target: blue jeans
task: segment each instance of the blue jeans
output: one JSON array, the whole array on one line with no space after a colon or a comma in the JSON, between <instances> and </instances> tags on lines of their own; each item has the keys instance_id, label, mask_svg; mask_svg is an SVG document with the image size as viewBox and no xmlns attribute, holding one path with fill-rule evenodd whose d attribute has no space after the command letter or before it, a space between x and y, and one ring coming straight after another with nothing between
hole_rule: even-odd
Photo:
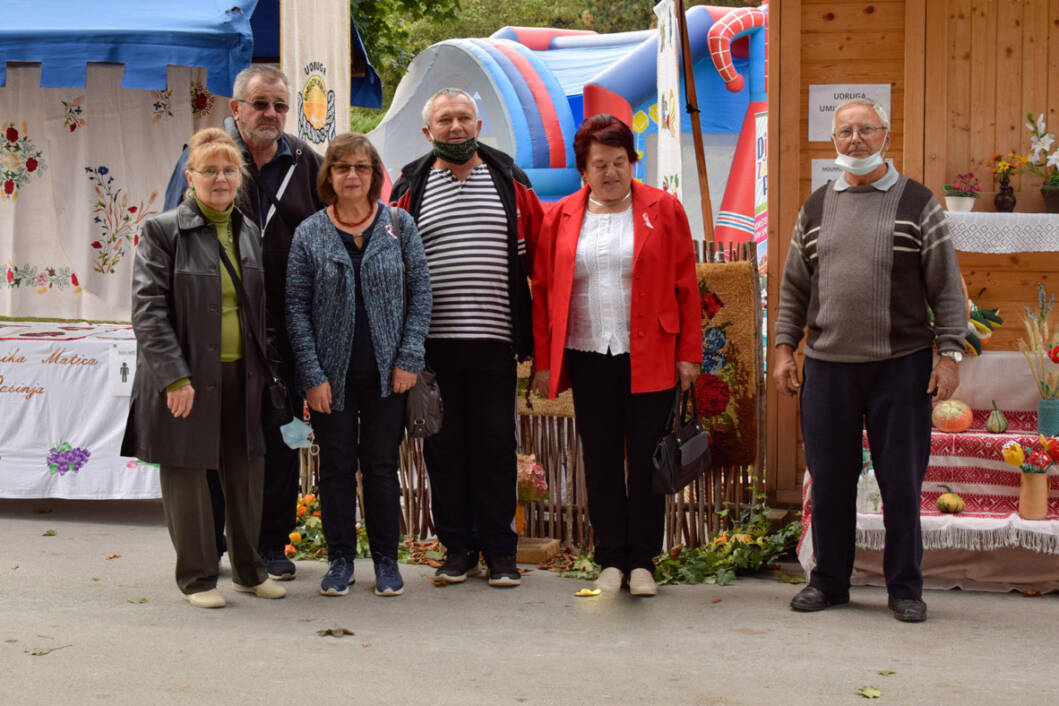
<instances>
[{"instance_id":1,"label":"blue jeans","mask_svg":"<svg viewBox=\"0 0 1059 706\"><path fill-rule=\"evenodd\" d=\"M352 373L347 376L344 409L326 414L311 411L311 419L320 454L319 489L323 530L328 543L330 560L342 557L351 560L356 556L356 472L359 459L364 489L364 516L372 553L396 558L400 532L400 489L397 473L400 444L402 440L406 393L380 396L378 373Z\"/></svg>"}]
</instances>

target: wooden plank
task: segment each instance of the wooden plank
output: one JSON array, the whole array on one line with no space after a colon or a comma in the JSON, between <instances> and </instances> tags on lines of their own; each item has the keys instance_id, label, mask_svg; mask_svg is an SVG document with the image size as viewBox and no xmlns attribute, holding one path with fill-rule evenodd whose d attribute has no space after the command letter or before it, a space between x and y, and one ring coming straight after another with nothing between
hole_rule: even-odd
<instances>
[{"instance_id":1,"label":"wooden plank","mask_svg":"<svg viewBox=\"0 0 1059 706\"><path fill-rule=\"evenodd\" d=\"M1050 0L1048 22L1049 31L1048 40L1048 62L1045 74L1053 78L1050 85L1046 108L1047 112L1046 118L1051 132L1059 134L1059 87L1053 77L1059 76L1059 0Z\"/></svg>"},{"instance_id":2,"label":"wooden plank","mask_svg":"<svg viewBox=\"0 0 1059 706\"><path fill-rule=\"evenodd\" d=\"M859 62L869 62L879 59L888 60L903 59L904 49L904 37L903 30L876 32L850 31L825 32L802 35L802 54L806 61L829 61L848 62L850 66L854 66Z\"/></svg>"},{"instance_id":3,"label":"wooden plank","mask_svg":"<svg viewBox=\"0 0 1059 706\"><path fill-rule=\"evenodd\" d=\"M855 82L872 83L891 83L895 76L900 76L905 64L905 59L881 59L873 62L851 65L847 63L832 61L825 61L803 62L801 67L803 79L805 86L831 82L837 76L855 76ZM915 51L922 57L922 47L916 47ZM925 0L910 0L910 2L922 2Z\"/></svg>"},{"instance_id":4,"label":"wooden plank","mask_svg":"<svg viewBox=\"0 0 1059 706\"><path fill-rule=\"evenodd\" d=\"M944 177L944 184L953 181L956 174L966 171L965 161L970 151L970 115L973 109L971 102L971 34L972 24L971 0L949 0L948 51L946 62L948 110L948 120L946 134L948 156ZM935 194L942 194L943 190L936 190Z\"/></svg>"},{"instance_id":5,"label":"wooden plank","mask_svg":"<svg viewBox=\"0 0 1059 706\"><path fill-rule=\"evenodd\" d=\"M905 4L904 32L905 36L904 75L904 100L901 131L903 145L899 148L894 142L889 150L897 163L897 156L902 157L897 169L916 181L923 181L923 164L925 101L925 55L922 48L925 44L926 30L926 0L908 0ZM896 110L892 110L893 131L892 140L897 133Z\"/></svg>"},{"instance_id":6,"label":"wooden plank","mask_svg":"<svg viewBox=\"0 0 1059 706\"><path fill-rule=\"evenodd\" d=\"M998 308L1006 323L996 330L986 347L991 350L1017 350L1017 339L1022 335L1021 317L1025 306L1035 307L1037 294L1036 284L1041 281L1048 291L1059 291L1059 252L990 254L962 252L958 253L961 270L970 295L984 308Z\"/></svg>"},{"instance_id":7,"label":"wooden plank","mask_svg":"<svg viewBox=\"0 0 1059 706\"><path fill-rule=\"evenodd\" d=\"M1022 98L1021 82L1022 66L1022 3L1018 1L1003 1L998 4L997 23L997 34L996 117L995 152L1006 154L1010 151L1017 151L1024 131L1024 113L1021 102ZM1017 191L1019 186L1017 177L1011 181Z\"/></svg>"},{"instance_id":8,"label":"wooden plank","mask_svg":"<svg viewBox=\"0 0 1059 706\"><path fill-rule=\"evenodd\" d=\"M997 19L997 0L978 0L973 4L971 20L971 46L970 71L974 79L971 84L971 103L969 152L965 155L954 154L950 162L956 174L971 168L982 182L983 188L990 189L992 180L989 174L988 162L995 149L996 115L993 107L996 103ZM968 165L961 169L962 164Z\"/></svg>"},{"instance_id":9,"label":"wooden plank","mask_svg":"<svg viewBox=\"0 0 1059 706\"><path fill-rule=\"evenodd\" d=\"M926 36L932 39L925 43L925 66L930 68L930 78L927 96L925 101L923 182L936 194L942 193L947 163L947 143L945 135L948 108L946 52L948 32L948 16L946 2L942 0L934 0L926 4Z\"/></svg>"},{"instance_id":10,"label":"wooden plank","mask_svg":"<svg viewBox=\"0 0 1059 706\"><path fill-rule=\"evenodd\" d=\"M1047 66L1049 53L1048 42L1049 33L1048 22L1049 9L1047 0L1025 0L1023 22L1022 85L1022 101L1020 138L1017 151L1021 154L1028 154L1031 134L1024 124L1027 113L1032 113L1035 117L1045 112L1048 104L1048 91L1049 83L1054 85L1059 79L1056 75L1048 76L1043 69ZM1021 179L1020 188L1039 191L1039 179L1030 176ZM1050 126L1054 132L1057 123L1053 122Z\"/></svg>"},{"instance_id":11,"label":"wooden plank","mask_svg":"<svg viewBox=\"0 0 1059 706\"><path fill-rule=\"evenodd\" d=\"M862 28L867 31L890 31L905 29L905 12L901 2L837 2L830 0L824 2L806 2L802 4L801 18L803 35L833 31L837 27L853 27Z\"/></svg>"}]
</instances>

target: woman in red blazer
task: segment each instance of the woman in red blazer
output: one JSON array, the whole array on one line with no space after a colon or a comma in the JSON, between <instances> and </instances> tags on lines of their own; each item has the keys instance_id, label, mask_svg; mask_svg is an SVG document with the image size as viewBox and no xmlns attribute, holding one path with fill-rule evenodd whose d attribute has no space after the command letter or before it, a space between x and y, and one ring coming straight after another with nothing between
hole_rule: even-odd
<instances>
[{"instance_id":1,"label":"woman in red blazer","mask_svg":"<svg viewBox=\"0 0 1059 706\"><path fill-rule=\"evenodd\" d=\"M595 559L603 568L596 586L606 591L619 590L627 573L632 595L656 595L652 559L661 552L664 529L664 496L652 493L652 452L664 432L676 384L687 390L701 370L701 309L688 219L678 199L664 191L632 181L632 168L638 157L630 128L612 115L600 114L585 120L574 137L574 150L585 187L557 203L547 214L540 232L533 270L533 310L536 372L532 386L539 394L553 396L572 386L577 424L583 447L590 519L595 533Z\"/></svg>"}]
</instances>

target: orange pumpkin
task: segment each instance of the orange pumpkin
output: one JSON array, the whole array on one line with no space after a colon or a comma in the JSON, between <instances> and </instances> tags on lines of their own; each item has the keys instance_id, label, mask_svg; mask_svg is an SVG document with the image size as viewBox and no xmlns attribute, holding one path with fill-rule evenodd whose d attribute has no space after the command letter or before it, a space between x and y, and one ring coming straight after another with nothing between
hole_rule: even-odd
<instances>
[{"instance_id":1,"label":"orange pumpkin","mask_svg":"<svg viewBox=\"0 0 1059 706\"><path fill-rule=\"evenodd\" d=\"M944 432L951 433L961 433L970 427L972 422L972 412L970 407L964 402L957 400L945 400L935 405L932 414L932 421L935 427Z\"/></svg>"}]
</instances>

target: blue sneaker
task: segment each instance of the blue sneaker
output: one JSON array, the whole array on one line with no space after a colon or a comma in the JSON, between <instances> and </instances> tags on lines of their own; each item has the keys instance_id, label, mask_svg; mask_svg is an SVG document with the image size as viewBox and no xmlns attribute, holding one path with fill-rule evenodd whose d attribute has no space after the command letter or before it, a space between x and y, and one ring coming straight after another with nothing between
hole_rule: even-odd
<instances>
[{"instance_id":1,"label":"blue sneaker","mask_svg":"<svg viewBox=\"0 0 1059 706\"><path fill-rule=\"evenodd\" d=\"M330 562L329 568L321 583L320 594L327 596L342 596L348 594L349 586L354 583L354 562L343 557L338 557Z\"/></svg>"},{"instance_id":2,"label":"blue sneaker","mask_svg":"<svg viewBox=\"0 0 1059 706\"><path fill-rule=\"evenodd\" d=\"M278 581L291 580L295 577L296 568L295 564L286 556L282 548L270 547L263 547L259 549L259 553L266 566L266 570L270 578Z\"/></svg>"},{"instance_id":3,"label":"blue sneaker","mask_svg":"<svg viewBox=\"0 0 1059 706\"><path fill-rule=\"evenodd\" d=\"M403 593L403 580L396 561L393 557L379 555L375 561L375 585L374 594L377 596L390 597L399 595Z\"/></svg>"}]
</instances>

